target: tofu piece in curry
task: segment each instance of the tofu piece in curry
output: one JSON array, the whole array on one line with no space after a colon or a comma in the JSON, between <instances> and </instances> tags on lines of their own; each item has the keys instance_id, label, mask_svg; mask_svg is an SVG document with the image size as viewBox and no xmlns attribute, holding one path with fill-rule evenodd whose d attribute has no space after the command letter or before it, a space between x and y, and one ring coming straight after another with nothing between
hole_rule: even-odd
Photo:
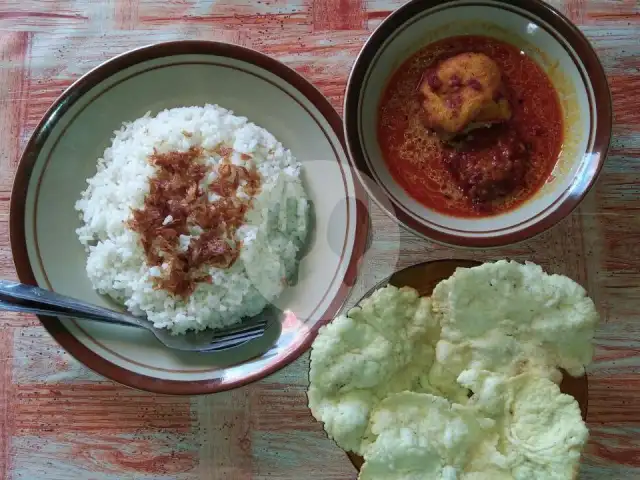
<instances>
[{"instance_id":1,"label":"tofu piece in curry","mask_svg":"<svg viewBox=\"0 0 640 480\"><path fill-rule=\"evenodd\" d=\"M425 125L445 137L452 137L478 127L504 122L511 118L511 108L505 93L501 71L496 62L485 54L468 52L456 55L445 60L426 71L420 86L420 91L423 97L423 107L426 114Z\"/></svg>"}]
</instances>

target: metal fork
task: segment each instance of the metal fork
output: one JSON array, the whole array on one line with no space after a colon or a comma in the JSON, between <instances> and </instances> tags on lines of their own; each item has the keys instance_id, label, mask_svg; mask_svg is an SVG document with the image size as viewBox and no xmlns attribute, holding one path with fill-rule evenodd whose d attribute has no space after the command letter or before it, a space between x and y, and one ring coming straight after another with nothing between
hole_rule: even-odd
<instances>
[{"instance_id":1,"label":"metal fork","mask_svg":"<svg viewBox=\"0 0 640 480\"><path fill-rule=\"evenodd\" d=\"M147 319L101 307L34 286L4 280L0 280L0 310L56 317L66 317L145 329L151 332L164 345L173 349L192 352L215 352L236 347L263 336L269 324L280 320L282 313L273 307L268 307L260 314L239 324L215 330L192 331L179 335L172 334L169 330L156 328Z\"/></svg>"}]
</instances>

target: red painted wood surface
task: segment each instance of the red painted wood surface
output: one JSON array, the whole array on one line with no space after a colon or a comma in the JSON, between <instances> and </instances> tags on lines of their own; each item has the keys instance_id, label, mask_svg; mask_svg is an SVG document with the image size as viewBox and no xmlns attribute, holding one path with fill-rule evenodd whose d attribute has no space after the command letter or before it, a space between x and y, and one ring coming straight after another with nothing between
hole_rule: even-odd
<instances>
[{"instance_id":1,"label":"red painted wood surface","mask_svg":"<svg viewBox=\"0 0 640 480\"><path fill-rule=\"evenodd\" d=\"M76 479L115 480L276 479L307 480L354 479L355 473L345 456L325 435L306 409L307 356L267 380L234 392L199 398L171 398L136 392L97 377L62 351L32 317L2 313L0 317L0 479ZM581 479L640 479L640 214L640 7L637 0L554 0L554 4L580 26L598 50L609 75L615 110L615 138L603 175L578 212L546 234L530 242L499 251L465 252L430 244L396 228L382 213L372 209L375 228L373 245L355 291L354 298L392 270L427 259L457 257L483 259L510 258L534 260L552 271L567 274L586 286L604 316L597 335L597 358L590 370L589 424L592 434L583 462ZM285 62L312 80L340 111L346 77L359 48L379 22L403 2L399 0L55 0L0 0L0 275L15 279L8 240L8 206L12 177L23 146L43 112L68 85L98 63L131 48L158 41L184 38L222 40L256 48ZM388 247L399 239L402 248L397 262Z\"/></svg>"}]
</instances>

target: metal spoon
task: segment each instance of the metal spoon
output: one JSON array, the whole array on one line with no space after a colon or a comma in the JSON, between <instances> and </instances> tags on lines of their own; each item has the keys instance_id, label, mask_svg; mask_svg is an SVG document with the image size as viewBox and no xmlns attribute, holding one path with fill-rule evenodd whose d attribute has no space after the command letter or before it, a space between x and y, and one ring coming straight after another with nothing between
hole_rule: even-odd
<instances>
[{"instance_id":1,"label":"metal spoon","mask_svg":"<svg viewBox=\"0 0 640 480\"><path fill-rule=\"evenodd\" d=\"M158 340L166 346L173 349L192 352L212 352L224 350L239 346L263 335L269 323L279 320L281 313L273 307L267 307L260 315L239 324L217 330L191 331L181 335L173 335L169 330L156 328L146 319L104 308L34 286L4 280L0 280L0 310L59 317L66 317L145 329L153 333Z\"/></svg>"}]
</instances>

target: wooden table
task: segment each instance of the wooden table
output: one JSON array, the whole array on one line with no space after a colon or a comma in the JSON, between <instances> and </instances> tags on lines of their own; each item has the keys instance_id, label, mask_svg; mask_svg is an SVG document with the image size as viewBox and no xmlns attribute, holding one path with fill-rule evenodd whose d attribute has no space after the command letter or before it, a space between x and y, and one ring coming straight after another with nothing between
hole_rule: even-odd
<instances>
[{"instance_id":1,"label":"wooden table","mask_svg":"<svg viewBox=\"0 0 640 480\"><path fill-rule=\"evenodd\" d=\"M308 355L265 381L236 391L207 397L173 398L137 392L97 377L60 349L32 317L0 313L0 478L37 480L42 479L157 479L261 479L322 480L355 478L355 472L342 451L329 441L306 407ZM552 271L566 274L585 285L602 313L595 364L590 368L589 417L591 439L584 457L581 479L640 479L640 5L637 0L557 0L553 3L581 27L597 49L609 75L615 110L614 142L601 178L578 212L536 241L498 251L467 252L433 245L399 229L385 216L373 208L374 242L352 299L394 269L428 259L451 257L485 259L509 257L535 261ZM271 54L310 78L340 110L346 78L359 48L376 25L403 2L396 0L103 0L0 0L0 272L3 278L15 278L8 237L9 198L13 174L23 148L36 123L56 97L79 76L107 58L145 43L185 38L230 41ZM398 240L402 248L398 259L389 253Z\"/></svg>"}]
</instances>

